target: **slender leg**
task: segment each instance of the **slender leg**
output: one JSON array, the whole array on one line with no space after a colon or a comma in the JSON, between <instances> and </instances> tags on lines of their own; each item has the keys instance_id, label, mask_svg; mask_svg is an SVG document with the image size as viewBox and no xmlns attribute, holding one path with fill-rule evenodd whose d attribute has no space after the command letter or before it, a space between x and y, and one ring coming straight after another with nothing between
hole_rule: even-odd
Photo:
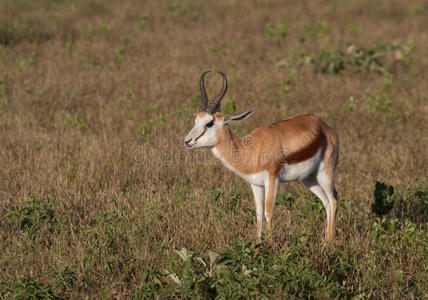
<instances>
[{"instance_id":1,"label":"slender leg","mask_svg":"<svg viewBox=\"0 0 428 300\"><path fill-rule=\"evenodd\" d=\"M330 219L330 228L328 229L328 233L329 233L327 237L328 242L332 242L334 238L336 225L337 200L337 192L332 181L328 175L327 176L326 172L322 171L323 172L319 172L317 176L317 180L322 188L329 201L331 218Z\"/></svg>"},{"instance_id":2,"label":"slender leg","mask_svg":"<svg viewBox=\"0 0 428 300\"><path fill-rule=\"evenodd\" d=\"M331 230L332 215L331 210L329 199L326 195L322 186L318 183L317 179L311 176L312 177L305 178L302 182L305 186L311 190L311 192L315 194L322 202L326 211L327 221L326 227L325 238L328 242L331 242L330 238L331 236L330 230Z\"/></svg>"},{"instance_id":3,"label":"slender leg","mask_svg":"<svg viewBox=\"0 0 428 300\"><path fill-rule=\"evenodd\" d=\"M268 179L266 180L265 185L265 215L267 223L268 232L271 238L272 238L272 220L273 216L274 204L276 198L278 186L278 180L276 176L274 176L270 175Z\"/></svg>"},{"instance_id":4,"label":"slender leg","mask_svg":"<svg viewBox=\"0 0 428 300\"><path fill-rule=\"evenodd\" d=\"M260 243L261 241L262 228L263 218L263 212L264 192L265 188L263 186L251 185L254 197L255 207L256 205L257 226L257 233L256 231L257 242Z\"/></svg>"}]
</instances>

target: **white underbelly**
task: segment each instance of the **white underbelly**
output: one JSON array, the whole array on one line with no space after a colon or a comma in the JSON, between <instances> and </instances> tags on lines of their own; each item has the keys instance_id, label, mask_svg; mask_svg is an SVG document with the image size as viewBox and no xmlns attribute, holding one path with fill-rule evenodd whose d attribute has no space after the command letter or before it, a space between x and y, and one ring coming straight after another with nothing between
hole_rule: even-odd
<instances>
[{"instance_id":1,"label":"white underbelly","mask_svg":"<svg viewBox=\"0 0 428 300\"><path fill-rule=\"evenodd\" d=\"M240 174L239 172L235 171L234 172L249 183L253 185L264 186L266 181L268 177L268 173L267 171L263 171L258 173L251 174L245 175L247 174Z\"/></svg>"},{"instance_id":2,"label":"white underbelly","mask_svg":"<svg viewBox=\"0 0 428 300\"><path fill-rule=\"evenodd\" d=\"M284 164L279 172L278 177L281 182L292 181L299 181L313 174L319 167L321 162L321 154L322 148L320 148L313 157L307 160L294 164Z\"/></svg>"}]
</instances>

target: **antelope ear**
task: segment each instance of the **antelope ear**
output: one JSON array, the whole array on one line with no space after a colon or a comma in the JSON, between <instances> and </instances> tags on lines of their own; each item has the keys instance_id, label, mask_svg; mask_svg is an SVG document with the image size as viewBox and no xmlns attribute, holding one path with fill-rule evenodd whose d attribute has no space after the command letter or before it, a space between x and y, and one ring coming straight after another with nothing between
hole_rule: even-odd
<instances>
[{"instance_id":1,"label":"antelope ear","mask_svg":"<svg viewBox=\"0 0 428 300\"><path fill-rule=\"evenodd\" d=\"M227 124L234 121L238 121L246 119L248 117L256 111L254 108L253 110L251 110L241 114L230 115L226 115L224 118L224 123Z\"/></svg>"}]
</instances>

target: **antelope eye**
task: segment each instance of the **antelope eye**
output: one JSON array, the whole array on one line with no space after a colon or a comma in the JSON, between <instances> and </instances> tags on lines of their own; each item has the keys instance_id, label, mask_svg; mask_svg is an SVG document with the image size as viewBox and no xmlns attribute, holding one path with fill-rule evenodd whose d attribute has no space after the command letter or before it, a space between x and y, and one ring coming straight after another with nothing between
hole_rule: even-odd
<instances>
[{"instance_id":1,"label":"antelope eye","mask_svg":"<svg viewBox=\"0 0 428 300\"><path fill-rule=\"evenodd\" d=\"M205 127L209 128L213 126L214 124L214 120L211 121L205 125L207 126Z\"/></svg>"}]
</instances>

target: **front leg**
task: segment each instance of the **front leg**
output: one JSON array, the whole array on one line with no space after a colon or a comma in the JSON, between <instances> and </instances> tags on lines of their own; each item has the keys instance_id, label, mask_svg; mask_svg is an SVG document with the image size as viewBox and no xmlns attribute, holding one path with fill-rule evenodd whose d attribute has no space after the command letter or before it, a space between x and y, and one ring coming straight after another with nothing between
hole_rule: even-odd
<instances>
[{"instance_id":1,"label":"front leg","mask_svg":"<svg viewBox=\"0 0 428 300\"><path fill-rule=\"evenodd\" d=\"M256 234L257 242L260 243L261 241L262 228L263 218L263 206L265 189L263 186L251 185L254 196L254 200L256 208L257 224L257 229Z\"/></svg>"},{"instance_id":2,"label":"front leg","mask_svg":"<svg viewBox=\"0 0 428 300\"><path fill-rule=\"evenodd\" d=\"M275 201L277 194L278 184L278 180L276 176L277 175L269 175L265 182L265 215L267 223L268 232L271 238L272 239L272 222L274 206ZM272 243L272 240L271 241L270 243Z\"/></svg>"}]
</instances>

